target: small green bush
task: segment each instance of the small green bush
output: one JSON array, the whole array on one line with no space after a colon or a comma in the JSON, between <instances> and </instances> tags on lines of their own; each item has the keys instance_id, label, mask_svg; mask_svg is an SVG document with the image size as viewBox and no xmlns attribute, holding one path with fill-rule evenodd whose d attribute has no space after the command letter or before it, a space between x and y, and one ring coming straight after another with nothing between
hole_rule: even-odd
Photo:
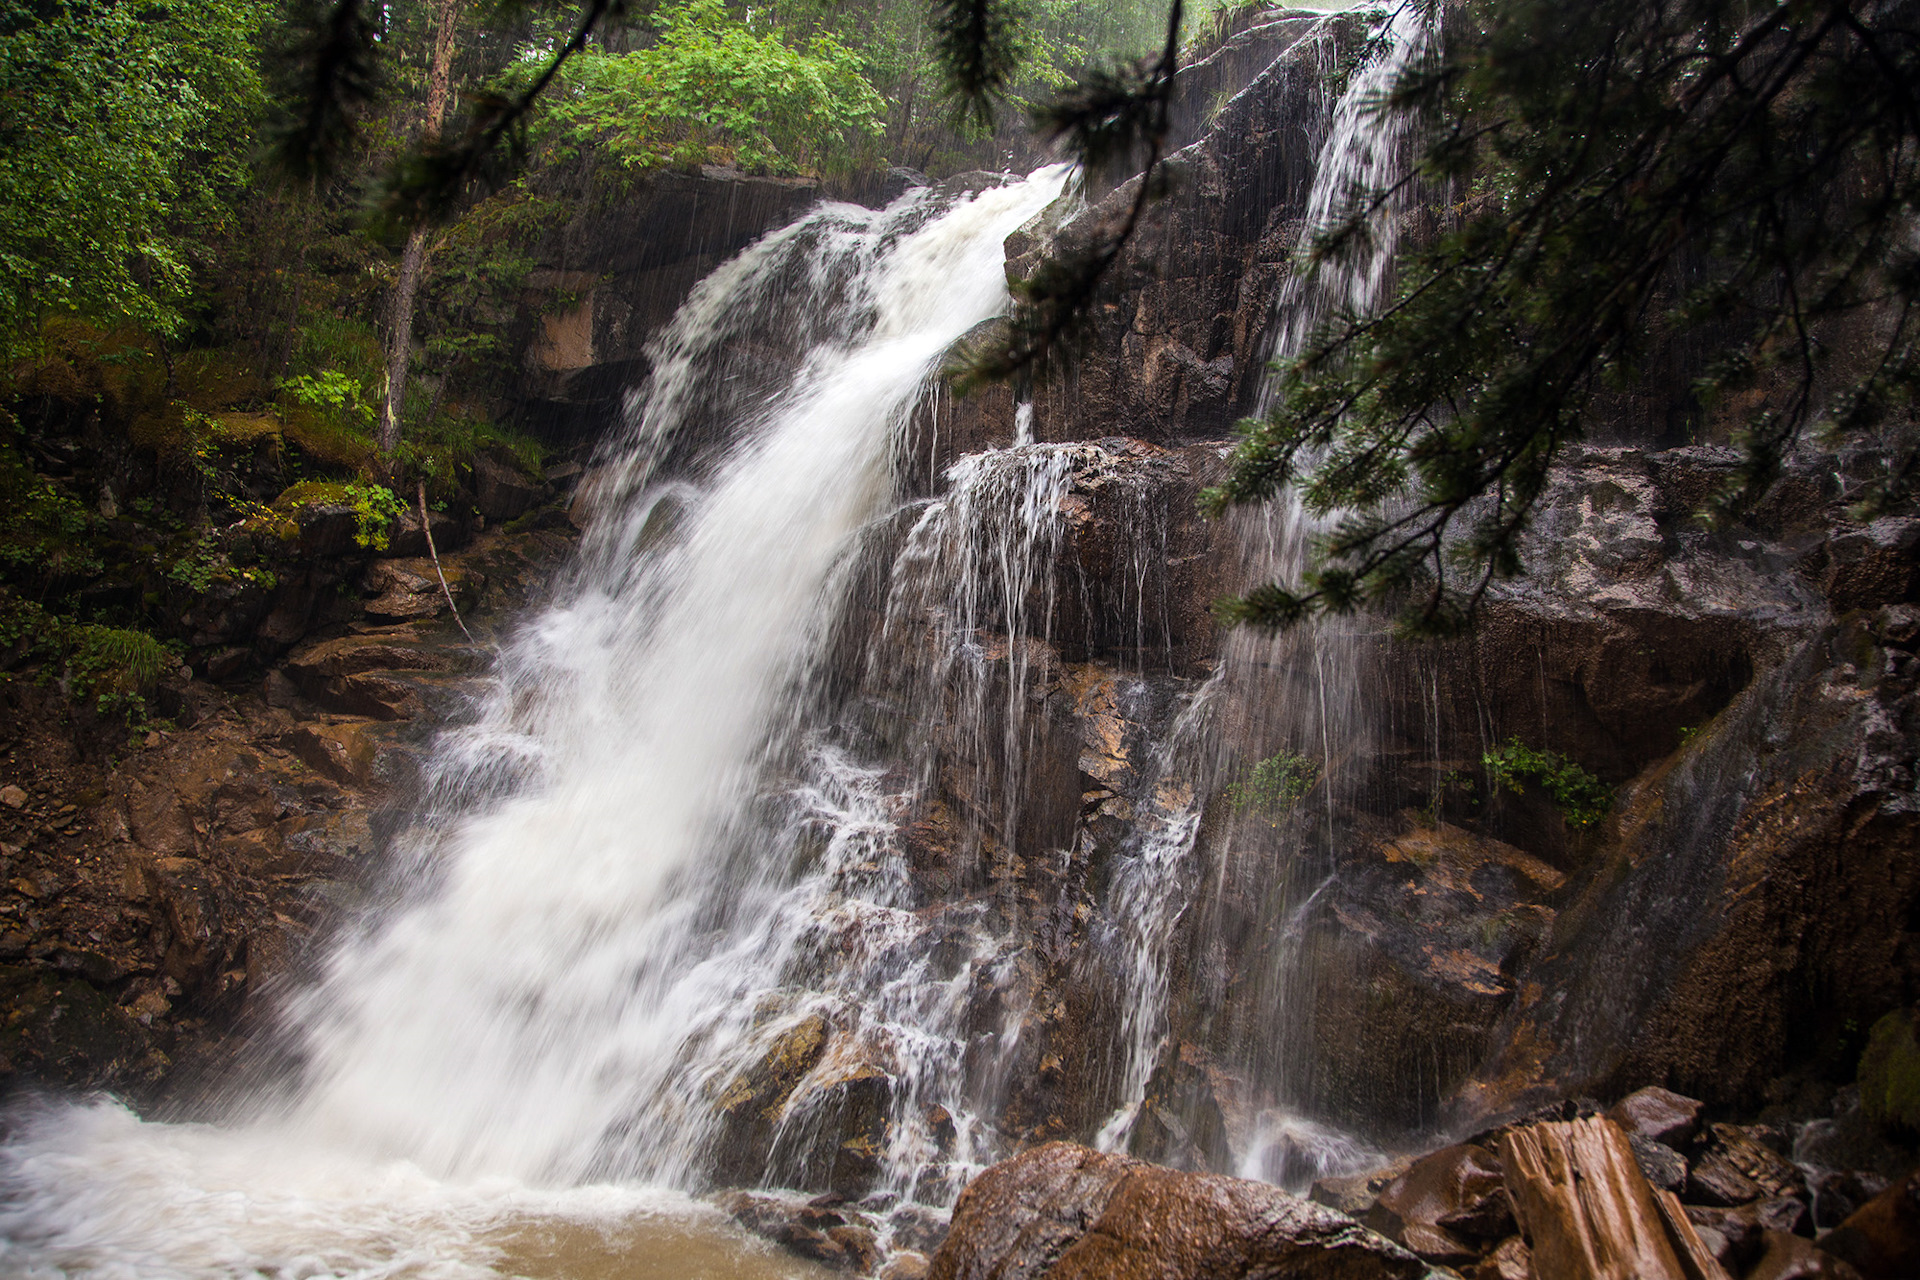
<instances>
[{"instance_id":1,"label":"small green bush","mask_svg":"<svg viewBox=\"0 0 1920 1280\"><path fill-rule=\"evenodd\" d=\"M1276 822L1290 814L1318 782L1321 771L1318 763L1296 752L1282 751L1245 769L1240 778L1227 786L1226 795L1236 812L1265 815Z\"/></svg>"},{"instance_id":2,"label":"small green bush","mask_svg":"<svg viewBox=\"0 0 1920 1280\"><path fill-rule=\"evenodd\" d=\"M1482 762L1494 790L1504 787L1516 794L1525 794L1524 780L1536 782L1570 825L1582 829L1602 820L1611 806L1612 789L1568 757L1558 753L1533 749L1516 736L1505 744L1483 753Z\"/></svg>"}]
</instances>

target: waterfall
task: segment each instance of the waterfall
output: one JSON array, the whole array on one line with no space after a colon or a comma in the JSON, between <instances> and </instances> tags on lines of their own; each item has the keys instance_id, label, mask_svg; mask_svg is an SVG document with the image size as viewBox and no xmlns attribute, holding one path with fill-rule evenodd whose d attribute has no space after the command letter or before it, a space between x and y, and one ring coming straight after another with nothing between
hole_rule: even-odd
<instances>
[{"instance_id":1,"label":"waterfall","mask_svg":"<svg viewBox=\"0 0 1920 1280\"><path fill-rule=\"evenodd\" d=\"M1007 305L1002 240L1059 196L1067 174L1058 166L944 207L923 189L878 212L831 204L758 244L703 283L653 349L655 375L592 477L596 518L566 582L504 649L485 705L436 749L423 815L401 842L392 904L343 941L291 1015L304 1068L295 1089L250 1099L246 1121L223 1127L143 1124L110 1102L40 1108L0 1151L0 1268L51 1275L484 1275L503 1249L499 1215L632 1214L687 1205L657 1187L700 1188L720 1171L736 1181L805 1182L820 1131L863 1105L896 1115L884 1149L853 1149L877 1178L910 1185L939 1147L960 1175L973 1167L975 1116L963 1104L954 990L992 972L994 937L950 928L954 946L930 956L905 899L896 820L911 781L855 758L808 714L833 687L852 587L901 522L891 467L899 439L953 342ZM953 607L1021 615L1052 501L1043 479L1006 518L1027 532L960 575L994 587ZM788 1049L799 1096L771 1123L752 1071ZM970 521L995 485L958 476L943 509ZM926 510L905 560L934 555L942 518Z\"/></svg>"},{"instance_id":2,"label":"waterfall","mask_svg":"<svg viewBox=\"0 0 1920 1280\"><path fill-rule=\"evenodd\" d=\"M1311 1014L1299 1001L1306 917L1328 880L1337 806L1356 787L1370 729L1362 696L1363 622L1327 619L1281 634L1238 631L1227 638L1221 666L1160 754L1161 792L1172 790L1186 802L1148 813L1116 876L1106 907L1113 955L1123 991L1122 1099L1095 1139L1104 1150L1142 1149L1137 1130L1153 1073L1170 1055L1169 944L1182 920L1224 895L1229 858L1243 861L1256 850L1272 881L1256 890L1266 922L1266 977L1231 1014L1253 1092L1240 1125L1237 1173L1296 1186L1369 1160L1368 1146L1301 1115L1312 1053L1302 1030ZM1315 168L1294 268L1282 285L1269 328L1272 360L1280 364L1303 351L1320 327L1339 315L1364 313L1384 300L1398 243L1398 218L1411 202L1403 190L1379 201L1355 250L1312 263L1313 241L1358 201L1388 190L1407 173L1410 123L1405 115L1376 109L1382 97L1436 37L1437 13L1421 0L1407 0L1385 17L1333 108ZM1236 582L1298 581L1320 526L1288 491L1258 509L1230 516ZM1313 770L1312 786L1279 820L1232 801L1232 784L1273 759ZM1198 883L1199 813L1191 797L1228 789L1230 813L1209 839L1221 883ZM1262 411L1271 404L1269 383L1256 399ZM1204 946L1207 928L1191 928Z\"/></svg>"},{"instance_id":3,"label":"waterfall","mask_svg":"<svg viewBox=\"0 0 1920 1280\"><path fill-rule=\"evenodd\" d=\"M1210 679L1168 670L1166 463L1139 442L1035 443L1031 405L1013 407L1013 443L952 462L929 499L906 500L898 466L946 350L1007 306L1003 242L1062 193L1060 168L949 202L923 188L879 212L829 204L758 243L705 280L650 349L653 372L583 487L594 518L551 603L516 628L470 720L440 737L414 823L396 839L382 906L345 933L288 1015L295 1078L256 1086L217 1124L145 1123L109 1100L18 1109L0 1151L0 1271L37 1277L593 1275L610 1257L658 1256L662 1275L791 1275L792 1262L714 1242L713 1215L689 1197L717 1185L849 1190L876 1214L948 1205L973 1172L1036 1135L1056 1133L1150 1154L1146 1122L1175 1058L1183 939L1215 940L1230 878L1260 907L1262 980L1216 1015L1256 1086L1238 1119L1237 1171L1292 1184L1364 1156L1352 1140L1302 1117L1301 944L1366 747L1359 632L1332 623L1280 638L1233 635ZM1432 35L1425 8L1396 11L1334 109L1309 208L1310 227L1396 172L1405 140L1367 105ZM1364 253L1288 280L1271 326L1284 359L1330 314L1372 306L1387 284L1396 208L1388 204ZM1298 575L1312 523L1285 499L1236 521L1240 581ZM1063 972L1093 993L1077 1034L1089 1114L1069 1122L1034 1101L1068 1070L1050 1038L1069 1016L1035 1000ZM1081 538L1096 504L1133 535L1092 605ZM1285 804L1246 801L1258 768L1279 761ZM526 1261L554 1240L565 1260Z\"/></svg>"}]
</instances>

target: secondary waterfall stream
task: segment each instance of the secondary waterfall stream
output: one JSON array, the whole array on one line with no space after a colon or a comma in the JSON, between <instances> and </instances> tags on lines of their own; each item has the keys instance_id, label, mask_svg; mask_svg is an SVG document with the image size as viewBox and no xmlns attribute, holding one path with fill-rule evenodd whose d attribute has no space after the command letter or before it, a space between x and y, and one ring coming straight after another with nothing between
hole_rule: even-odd
<instances>
[{"instance_id":1,"label":"secondary waterfall stream","mask_svg":"<svg viewBox=\"0 0 1920 1280\"><path fill-rule=\"evenodd\" d=\"M594 519L553 603L518 626L471 721L441 737L416 821L396 841L386 903L337 942L323 975L287 1012L294 1076L244 1093L222 1125L145 1123L114 1102L43 1103L17 1112L0 1158L0 1270L36 1277L593 1276L649 1255L662 1276L803 1274L806 1265L744 1244L687 1194L718 1185L860 1189L877 1213L948 1204L970 1175L1022 1142L1053 1133L1139 1150L1138 1123L1168 1057L1176 936L1208 899L1200 851L1240 841L1280 868L1268 981L1237 1017L1256 1090L1236 1140L1241 1173L1285 1182L1346 1164L1361 1148L1296 1113L1287 940L1313 896L1314 849L1364 732L1354 638L1333 627L1277 641L1236 637L1211 679L1166 670L1164 462L1124 441L1034 443L1031 407L1016 409L1012 444L951 459L923 499L904 498L938 365L957 340L1007 307L1003 241L1060 197L1068 175L1057 167L967 196L913 191L882 212L830 204L764 239L703 282L653 347L653 374L590 480ZM1427 39L1427 16L1408 6L1332 110L1311 209L1323 219L1349 188L1390 174L1398 146L1361 107ZM1076 584L1065 556L1092 503L1130 531L1106 601L1109 662L1069 660L1059 622ZM1368 305L1383 288L1386 251L1283 296L1275 327L1285 356L1334 307ZM1208 831L1209 802L1260 760L1313 760L1302 820L1232 813ZM1283 504L1239 527L1239 582L1298 570L1307 523ZM1099 1113L1062 1120L1046 1093L1077 1050ZM1093 1011L1036 1007L1039 970L1067 975ZM1063 717L1086 728L1076 774L1049 776Z\"/></svg>"}]
</instances>

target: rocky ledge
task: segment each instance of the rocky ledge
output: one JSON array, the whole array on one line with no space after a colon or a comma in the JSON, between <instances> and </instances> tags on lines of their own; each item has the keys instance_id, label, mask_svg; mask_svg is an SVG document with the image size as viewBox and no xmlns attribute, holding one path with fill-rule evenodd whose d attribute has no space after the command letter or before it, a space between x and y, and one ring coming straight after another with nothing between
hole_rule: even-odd
<instances>
[{"instance_id":1,"label":"rocky ledge","mask_svg":"<svg viewBox=\"0 0 1920 1280\"><path fill-rule=\"evenodd\" d=\"M483 532L460 551L443 554L449 593L426 560L361 557L345 570L346 590L331 592L290 651L263 671L243 652L231 667L212 661L170 673L153 696L165 724L130 740L116 723L87 725L55 685L26 670L0 674L0 1086L42 1085L110 1089L149 1102L222 1067L250 1031L271 1019L276 994L300 971L320 931L346 914L375 878L387 803L411 784L420 745L486 666L488 649L457 628L447 602L450 593L483 641L493 621L524 602L573 542L570 529Z\"/></svg>"}]
</instances>

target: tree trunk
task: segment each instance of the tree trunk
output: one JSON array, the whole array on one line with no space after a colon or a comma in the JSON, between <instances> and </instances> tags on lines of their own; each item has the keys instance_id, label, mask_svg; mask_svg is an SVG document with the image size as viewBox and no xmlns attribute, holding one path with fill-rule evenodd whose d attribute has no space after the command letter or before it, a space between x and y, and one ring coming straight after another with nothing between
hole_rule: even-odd
<instances>
[{"instance_id":1,"label":"tree trunk","mask_svg":"<svg viewBox=\"0 0 1920 1280\"><path fill-rule=\"evenodd\" d=\"M1500 1149L1506 1184L1521 1230L1530 1242L1535 1275L1557 1280L1727 1280L1726 1274L1705 1247L1673 1196L1650 1186L1639 1169L1623 1130L1602 1116L1565 1123L1545 1123L1509 1130L1502 1137Z\"/></svg>"},{"instance_id":2,"label":"tree trunk","mask_svg":"<svg viewBox=\"0 0 1920 1280\"><path fill-rule=\"evenodd\" d=\"M399 444L410 353L415 299L426 256L427 229L417 225L408 235L391 304L386 389L377 430L377 447L383 456L391 454ZM429 90L422 139L429 142L437 138L443 123L449 94L458 0L439 0L437 28L429 70Z\"/></svg>"}]
</instances>

